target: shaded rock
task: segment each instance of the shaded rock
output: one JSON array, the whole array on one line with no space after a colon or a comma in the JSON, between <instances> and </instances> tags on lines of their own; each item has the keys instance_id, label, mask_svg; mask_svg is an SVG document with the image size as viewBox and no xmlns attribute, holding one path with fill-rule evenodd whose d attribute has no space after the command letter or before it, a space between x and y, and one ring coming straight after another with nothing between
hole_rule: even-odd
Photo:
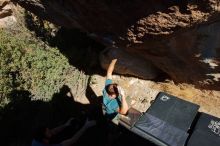
<instances>
[{"instance_id":1,"label":"shaded rock","mask_svg":"<svg viewBox=\"0 0 220 146\"><path fill-rule=\"evenodd\" d=\"M7 0L0 0L0 19L5 17L10 16L12 15L12 11L10 6L9 5L9 1Z\"/></svg>"},{"instance_id":2,"label":"shaded rock","mask_svg":"<svg viewBox=\"0 0 220 146\"><path fill-rule=\"evenodd\" d=\"M220 19L215 19L215 21L196 26L190 29L179 31L173 34L168 37L157 39L150 39L146 40L142 45L133 45L132 48L129 47L125 49L131 53L136 53L147 59L145 60L153 60L152 63L160 69L169 74L173 80L180 83L185 82L197 85L197 87L208 88L219 90L220 86L219 78L215 77L220 74L219 62L220 56L219 52L220 40L219 32L220 34Z\"/></svg>"},{"instance_id":3,"label":"shaded rock","mask_svg":"<svg viewBox=\"0 0 220 146\"><path fill-rule=\"evenodd\" d=\"M13 15L12 14L12 10L10 9L3 9L0 13L0 19L5 17Z\"/></svg>"},{"instance_id":4,"label":"shaded rock","mask_svg":"<svg viewBox=\"0 0 220 146\"><path fill-rule=\"evenodd\" d=\"M42 18L49 20L64 27L71 28L78 28L92 36L104 44L111 47L120 48L124 50L132 56L145 58L144 61L147 65L150 59L152 64L170 76L176 83L190 83L194 84L199 88L213 89L220 90L220 83L218 78L220 57L219 52L219 32L220 8L218 0L194 0L181 2L181 1L150 0L146 1L142 0L128 1L108 0L104 1L100 0L93 1L81 0L62 0L58 1L52 0L48 1L30 0L13 0ZM215 68L209 64L205 63L208 58L211 62L215 62ZM144 76L141 68L139 75L149 79L149 74ZM125 72L133 75L132 70ZM150 65L147 70L152 70ZM129 64L129 61L123 62ZM156 77L157 75L151 77Z\"/></svg>"},{"instance_id":5,"label":"shaded rock","mask_svg":"<svg viewBox=\"0 0 220 146\"><path fill-rule=\"evenodd\" d=\"M154 79L159 76L161 72L153 65L150 61L148 62L142 57L135 55L130 54L123 50L118 48L107 48L100 54L100 58L101 66L107 70L108 67L110 63L113 58L118 58L117 64L114 71L120 74L128 75L132 75L138 77L146 79Z\"/></svg>"}]
</instances>

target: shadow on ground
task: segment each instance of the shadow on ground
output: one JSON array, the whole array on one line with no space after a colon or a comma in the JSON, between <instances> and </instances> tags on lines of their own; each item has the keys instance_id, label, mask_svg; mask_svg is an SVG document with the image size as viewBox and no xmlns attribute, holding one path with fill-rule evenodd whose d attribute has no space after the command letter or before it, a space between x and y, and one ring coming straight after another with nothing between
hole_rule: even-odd
<instances>
[{"instance_id":1,"label":"shadow on ground","mask_svg":"<svg viewBox=\"0 0 220 146\"><path fill-rule=\"evenodd\" d=\"M0 109L0 127L1 131L0 135L1 139L1 144L5 146L30 146L32 139L32 134L35 128L44 125L53 128L64 123L66 121L71 117L75 117L78 122L78 128L74 127L70 127L52 139L54 143L58 143L65 139L69 138L82 126L86 119L86 118L93 119L97 121L97 125L89 129L78 141L77 145L82 146L92 146L94 145L99 146L112 145L116 146L119 145L123 145L132 146L138 144L147 144L147 141L139 137L120 126L111 125L111 123L107 122L105 118L102 114L102 110L100 102L100 97L96 97L94 93L91 88L88 88L87 91L88 98L91 103L86 105L74 101L74 97L66 96L70 91L69 86L63 86L60 93L54 94L52 100L47 102L38 100L37 101L31 100L30 92L26 91L20 91L16 90L11 93L10 98L11 102L4 107L5 108ZM113 139L109 139L109 134L115 135Z\"/></svg>"},{"instance_id":2,"label":"shadow on ground","mask_svg":"<svg viewBox=\"0 0 220 146\"><path fill-rule=\"evenodd\" d=\"M60 92L61 93L54 94L52 100L47 102L38 100L37 101L31 100L30 92L26 91L13 91L10 96L10 103L4 107L0 109L0 127L1 131L0 134L1 144L7 146L22 146L31 145L32 135L34 129L39 126L45 125L51 128L53 128L63 123L71 117L74 117L78 119L79 123L83 124L87 116L90 119L96 119L98 123L103 123L102 119L102 116L98 110L97 112L97 107L90 105L85 105L74 101L74 97L68 97L67 94L69 92L69 88L64 85ZM105 134L105 128L101 128L102 124L98 124L96 127L89 129L95 132L87 133L86 139L89 139L91 145L103 145L102 139L104 139ZM56 143L74 134L75 131L66 130L66 133L56 138ZM99 137L99 141L97 141L96 137Z\"/></svg>"}]
</instances>

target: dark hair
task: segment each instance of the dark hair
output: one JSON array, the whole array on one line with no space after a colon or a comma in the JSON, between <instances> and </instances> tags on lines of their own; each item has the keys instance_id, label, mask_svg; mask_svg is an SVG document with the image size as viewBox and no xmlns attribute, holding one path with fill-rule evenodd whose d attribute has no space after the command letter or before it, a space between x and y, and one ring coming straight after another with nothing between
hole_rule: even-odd
<instances>
[{"instance_id":1,"label":"dark hair","mask_svg":"<svg viewBox=\"0 0 220 146\"><path fill-rule=\"evenodd\" d=\"M45 133L47 128L46 126L40 126L34 130L33 138L38 141L41 142L42 142L45 137Z\"/></svg>"},{"instance_id":2,"label":"dark hair","mask_svg":"<svg viewBox=\"0 0 220 146\"><path fill-rule=\"evenodd\" d=\"M110 95L116 94L118 97L119 92L118 91L117 85L118 86L117 84L110 84L105 87L106 92Z\"/></svg>"}]
</instances>

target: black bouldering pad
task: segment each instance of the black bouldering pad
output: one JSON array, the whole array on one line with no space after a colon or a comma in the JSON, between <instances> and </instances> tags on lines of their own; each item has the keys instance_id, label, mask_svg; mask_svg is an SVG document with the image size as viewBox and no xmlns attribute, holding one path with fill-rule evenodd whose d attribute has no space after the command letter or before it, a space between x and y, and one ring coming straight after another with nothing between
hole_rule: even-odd
<instances>
[{"instance_id":1,"label":"black bouldering pad","mask_svg":"<svg viewBox=\"0 0 220 146\"><path fill-rule=\"evenodd\" d=\"M220 118L219 118L203 113L202 112L199 118L193 131L192 135L189 140L187 146L220 146Z\"/></svg>"},{"instance_id":2,"label":"black bouldering pad","mask_svg":"<svg viewBox=\"0 0 220 146\"><path fill-rule=\"evenodd\" d=\"M197 113L198 113L199 105L194 104L184 100L180 99L176 97L163 92L160 92L153 103L147 111L147 113L162 120L175 127L184 131L188 131Z\"/></svg>"},{"instance_id":3,"label":"black bouldering pad","mask_svg":"<svg viewBox=\"0 0 220 146\"><path fill-rule=\"evenodd\" d=\"M184 146L185 143L188 136L188 135L189 134L182 130L177 128L162 120L147 113L145 113L135 124L133 128L131 130L138 135L158 145L159 146Z\"/></svg>"}]
</instances>

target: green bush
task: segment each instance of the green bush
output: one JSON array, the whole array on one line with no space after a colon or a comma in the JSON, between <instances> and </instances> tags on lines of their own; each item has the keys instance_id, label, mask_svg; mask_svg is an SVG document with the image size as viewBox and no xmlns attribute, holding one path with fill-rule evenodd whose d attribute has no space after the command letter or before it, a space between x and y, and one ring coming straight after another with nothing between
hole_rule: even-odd
<instances>
[{"instance_id":1,"label":"green bush","mask_svg":"<svg viewBox=\"0 0 220 146\"><path fill-rule=\"evenodd\" d=\"M78 72L76 69L69 65L67 58L61 54L57 48L52 48L47 46L32 36L23 32L16 33L4 30L0 30L0 93L0 103L4 101L9 93L13 90L29 90L35 99L43 99L47 100L51 98L54 93L58 92L61 87L65 84L74 84L77 82L78 78L74 72Z\"/></svg>"}]
</instances>

